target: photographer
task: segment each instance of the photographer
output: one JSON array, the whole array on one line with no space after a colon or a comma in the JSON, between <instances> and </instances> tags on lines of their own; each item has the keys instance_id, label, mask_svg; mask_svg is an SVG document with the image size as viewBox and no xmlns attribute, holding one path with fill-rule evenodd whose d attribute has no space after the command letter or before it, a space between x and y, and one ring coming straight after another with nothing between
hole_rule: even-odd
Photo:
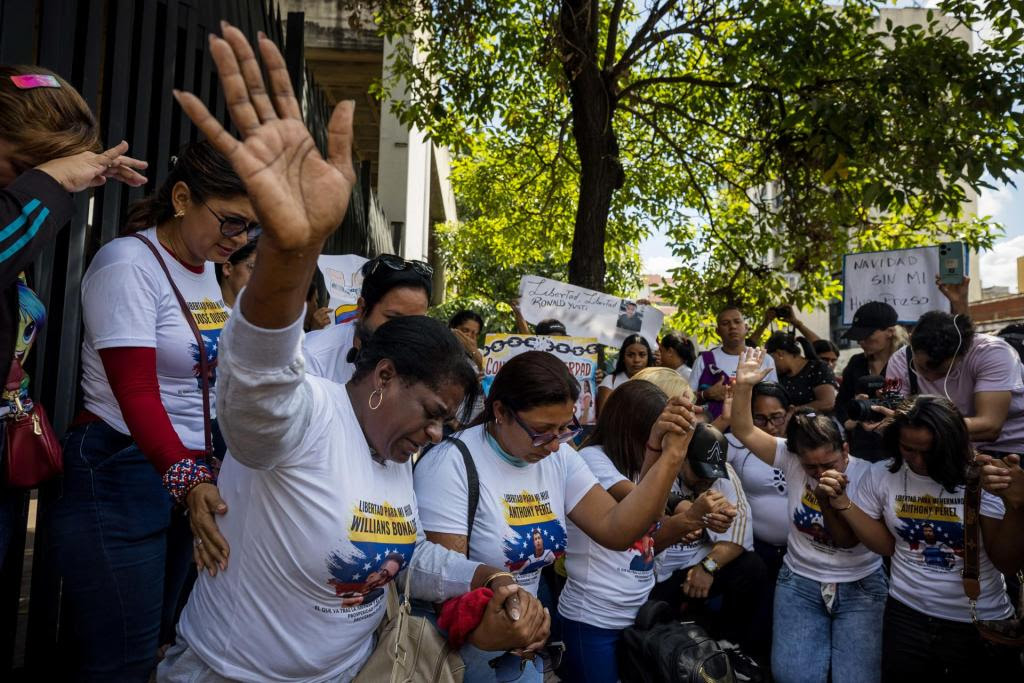
<instances>
[{"instance_id":1,"label":"photographer","mask_svg":"<svg viewBox=\"0 0 1024 683\"><path fill-rule=\"evenodd\" d=\"M852 419L862 415L849 415L850 404L856 398L876 399L879 382L874 383L875 390L868 393L865 378L873 377L879 380L885 376L889 360L897 350L905 344L908 338L905 329L897 324L898 316L894 308L884 302L868 302L859 307L855 313L852 327L844 334L845 338L856 341L864 352L851 357L843 372L836 403L836 416L844 426L851 454L874 463L885 458L881 445L881 438L876 432L881 416L873 420Z\"/></svg>"},{"instance_id":2,"label":"photographer","mask_svg":"<svg viewBox=\"0 0 1024 683\"><path fill-rule=\"evenodd\" d=\"M976 333L969 316L932 311L921 317L911 337L911 346L891 357L885 377L898 380L903 395L932 394L948 398L964 416L972 444L979 450L1001 453L1020 453L1024 448L1024 381L1020 359L1006 341L991 335Z\"/></svg>"}]
</instances>

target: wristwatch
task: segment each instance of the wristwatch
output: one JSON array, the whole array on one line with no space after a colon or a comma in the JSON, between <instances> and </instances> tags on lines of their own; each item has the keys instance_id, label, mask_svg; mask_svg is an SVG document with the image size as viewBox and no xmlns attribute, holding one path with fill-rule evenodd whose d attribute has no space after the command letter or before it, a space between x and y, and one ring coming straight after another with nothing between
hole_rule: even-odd
<instances>
[{"instance_id":1,"label":"wristwatch","mask_svg":"<svg viewBox=\"0 0 1024 683\"><path fill-rule=\"evenodd\" d=\"M705 557L700 564L703 569L709 574L713 576L715 575L719 568L719 564L711 557Z\"/></svg>"}]
</instances>

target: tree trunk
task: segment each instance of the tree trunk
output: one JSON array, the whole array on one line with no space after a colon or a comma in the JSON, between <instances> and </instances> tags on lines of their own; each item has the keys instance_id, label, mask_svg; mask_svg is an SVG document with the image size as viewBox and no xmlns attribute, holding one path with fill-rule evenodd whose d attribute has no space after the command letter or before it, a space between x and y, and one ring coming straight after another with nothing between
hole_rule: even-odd
<instances>
[{"instance_id":1,"label":"tree trunk","mask_svg":"<svg viewBox=\"0 0 1024 683\"><path fill-rule=\"evenodd\" d=\"M560 12L561 47L570 90L573 124L572 130L581 167L579 196L577 208L571 258L569 264L569 283L603 292L606 267L604 245L612 195L623 184L623 172L618 157L618 146L612 123L614 93L599 66L598 56L599 0L562 0Z\"/></svg>"}]
</instances>

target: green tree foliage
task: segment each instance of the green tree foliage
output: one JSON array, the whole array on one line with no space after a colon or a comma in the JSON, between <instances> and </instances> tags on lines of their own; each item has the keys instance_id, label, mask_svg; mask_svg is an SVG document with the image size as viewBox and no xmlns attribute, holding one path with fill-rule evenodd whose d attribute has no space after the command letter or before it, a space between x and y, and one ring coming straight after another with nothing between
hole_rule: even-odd
<instances>
[{"instance_id":1,"label":"green tree foliage","mask_svg":"<svg viewBox=\"0 0 1024 683\"><path fill-rule=\"evenodd\" d=\"M880 20L878 11L892 2L848 0L833 5L820 0L381 0L378 21L387 37L416 36L399 44L389 68L407 84L411 98L395 105L398 116L464 155L462 190L472 229L444 234L453 258L468 258L473 265L453 264L460 292L492 280L502 292L523 266L554 276L568 259L568 281L593 288L624 288L632 274L620 272L618 239L631 245L653 226L667 228L680 264L666 293L680 308L678 323L692 331L707 323L707 313L729 300L758 309L783 298L802 305L821 302L839 291L833 275L843 252L931 243L946 234L980 248L991 244L994 227L961 212L967 189L981 191L988 176L1001 183L1024 166L1020 111L1024 33L1021 0L944 0L938 13L918 11L911 26ZM992 35L975 37L974 51L964 37L984 20L992 24ZM562 231L572 212L572 238ZM799 276L793 292L787 274Z\"/></svg>"}]
</instances>

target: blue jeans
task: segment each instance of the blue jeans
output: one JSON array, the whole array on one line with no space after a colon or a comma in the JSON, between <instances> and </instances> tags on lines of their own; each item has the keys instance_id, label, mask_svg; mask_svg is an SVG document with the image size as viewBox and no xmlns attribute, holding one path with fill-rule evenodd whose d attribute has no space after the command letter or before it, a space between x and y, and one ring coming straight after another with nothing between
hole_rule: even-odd
<instances>
[{"instance_id":1,"label":"blue jeans","mask_svg":"<svg viewBox=\"0 0 1024 683\"><path fill-rule=\"evenodd\" d=\"M588 624L559 617L562 638L566 648L558 674L562 681L569 683L616 683L619 679L618 671L617 646L623 630L599 628Z\"/></svg>"},{"instance_id":2,"label":"blue jeans","mask_svg":"<svg viewBox=\"0 0 1024 683\"><path fill-rule=\"evenodd\" d=\"M513 669L518 667L519 658L515 655L494 651L485 651L467 643L458 651L466 666L463 679L464 683L492 683L496 681L495 669L490 666L490 661L503 656L510 659L505 663L514 664ZM542 683L544 677L542 672L535 667L532 662L527 661L522 670L522 674L515 683ZM427 618L437 628L437 615L431 606L421 601L413 600L413 614Z\"/></svg>"},{"instance_id":3,"label":"blue jeans","mask_svg":"<svg viewBox=\"0 0 1024 683\"><path fill-rule=\"evenodd\" d=\"M882 621L888 590L888 582L881 568L862 580L837 584L831 615L824 604L819 582L797 575L784 565L779 571L774 602L772 662L772 673L777 683L826 683L830 669L832 683L877 683L881 677Z\"/></svg>"},{"instance_id":4,"label":"blue jeans","mask_svg":"<svg viewBox=\"0 0 1024 683\"><path fill-rule=\"evenodd\" d=\"M192 537L185 516L173 510L172 499L162 485L161 476L128 436L123 435L99 420L73 428L65 438L63 493L52 514L52 537L74 634L79 653L76 680L91 681L146 682L155 666L162 633L169 643L179 597L192 555Z\"/></svg>"}]
</instances>

